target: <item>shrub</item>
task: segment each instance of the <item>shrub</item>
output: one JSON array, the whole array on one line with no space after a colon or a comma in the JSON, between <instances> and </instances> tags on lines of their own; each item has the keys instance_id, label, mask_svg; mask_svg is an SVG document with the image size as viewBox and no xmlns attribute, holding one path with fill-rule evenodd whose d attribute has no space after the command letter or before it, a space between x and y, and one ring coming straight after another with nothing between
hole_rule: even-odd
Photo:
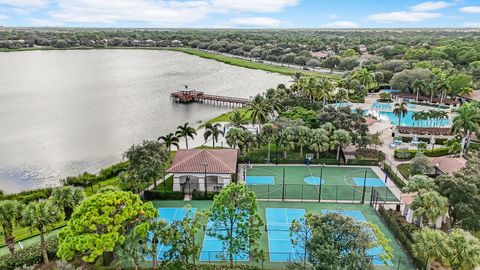
<instances>
[{"instance_id":1,"label":"shrub","mask_svg":"<svg viewBox=\"0 0 480 270\"><path fill-rule=\"evenodd\" d=\"M402 189L406 184L392 169L390 166L385 163L383 163L384 169L388 176L395 184L398 188Z\"/></svg>"},{"instance_id":2,"label":"shrub","mask_svg":"<svg viewBox=\"0 0 480 270\"><path fill-rule=\"evenodd\" d=\"M207 196L205 199L205 192L201 191L193 191L192 194L192 199L195 200L213 200L213 199L217 193L215 192L207 192Z\"/></svg>"},{"instance_id":3,"label":"shrub","mask_svg":"<svg viewBox=\"0 0 480 270\"><path fill-rule=\"evenodd\" d=\"M28 204L29 202L36 201L42 199L46 199L50 197L51 196L52 188L43 188L41 189L32 190L28 191L24 191L19 193L14 194L0 195L0 200L16 200L21 202L25 204Z\"/></svg>"},{"instance_id":4,"label":"shrub","mask_svg":"<svg viewBox=\"0 0 480 270\"><path fill-rule=\"evenodd\" d=\"M395 149L394 154L395 158L408 159L412 159L416 155L419 150L411 149ZM423 154L428 157L437 157L442 156L449 155L449 149L447 148L436 148L432 150L423 151ZM405 153L405 156L402 155Z\"/></svg>"},{"instance_id":5,"label":"shrub","mask_svg":"<svg viewBox=\"0 0 480 270\"><path fill-rule=\"evenodd\" d=\"M84 173L78 176L70 176L63 180L63 181L65 185L80 186L84 187L89 185L93 183L97 180L97 176L93 174L86 172L84 172Z\"/></svg>"},{"instance_id":6,"label":"shrub","mask_svg":"<svg viewBox=\"0 0 480 270\"><path fill-rule=\"evenodd\" d=\"M98 177L97 177L99 181L105 180L118 176L121 172L125 171L128 166L128 162L126 160L125 162L121 162L113 165L104 169L102 169L99 173Z\"/></svg>"},{"instance_id":7,"label":"shrub","mask_svg":"<svg viewBox=\"0 0 480 270\"><path fill-rule=\"evenodd\" d=\"M39 243L32 245L27 247L16 251L15 256L7 255L0 256L0 269L5 270L13 270L20 267L36 265L42 263L43 260L40 251ZM58 239L55 237L46 240L47 253L50 259L56 258L56 254L58 247Z\"/></svg>"},{"instance_id":8,"label":"shrub","mask_svg":"<svg viewBox=\"0 0 480 270\"><path fill-rule=\"evenodd\" d=\"M149 190L145 190L144 195L144 199L148 201L153 200L183 200L184 198L184 194L183 192L173 191L167 191Z\"/></svg>"}]
</instances>

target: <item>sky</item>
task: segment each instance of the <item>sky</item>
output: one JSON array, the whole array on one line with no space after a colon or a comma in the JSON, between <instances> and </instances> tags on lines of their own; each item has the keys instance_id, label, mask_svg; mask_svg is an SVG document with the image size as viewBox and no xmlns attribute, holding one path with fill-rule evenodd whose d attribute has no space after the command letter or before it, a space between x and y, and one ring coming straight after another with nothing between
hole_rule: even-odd
<instances>
[{"instance_id":1,"label":"sky","mask_svg":"<svg viewBox=\"0 0 480 270\"><path fill-rule=\"evenodd\" d=\"M159 28L416 28L439 27L480 27L480 0L419 1L415 0L0 0L0 26L54 26L77 27L136 27Z\"/></svg>"}]
</instances>

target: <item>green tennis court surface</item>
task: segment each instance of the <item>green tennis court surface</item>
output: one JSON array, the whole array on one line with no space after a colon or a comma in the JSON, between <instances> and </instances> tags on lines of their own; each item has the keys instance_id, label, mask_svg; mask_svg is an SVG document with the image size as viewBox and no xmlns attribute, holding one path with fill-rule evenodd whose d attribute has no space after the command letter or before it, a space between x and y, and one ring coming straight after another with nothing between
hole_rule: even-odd
<instances>
[{"instance_id":1,"label":"green tennis court surface","mask_svg":"<svg viewBox=\"0 0 480 270\"><path fill-rule=\"evenodd\" d=\"M365 201L369 201L373 190L377 191L381 201L394 202L399 201L382 179L383 177L376 174L371 168L365 167L347 167L327 166L322 169L319 165L271 166L254 166L246 169L246 183L251 191L256 193L258 199L262 199L267 200L271 199L278 200L282 199L289 200L308 200L341 201L346 202L361 201L364 196ZM252 185L250 179L273 179L274 184L262 184L258 182ZM363 187L365 181L365 188ZM365 196L363 193L365 189Z\"/></svg>"}]
</instances>

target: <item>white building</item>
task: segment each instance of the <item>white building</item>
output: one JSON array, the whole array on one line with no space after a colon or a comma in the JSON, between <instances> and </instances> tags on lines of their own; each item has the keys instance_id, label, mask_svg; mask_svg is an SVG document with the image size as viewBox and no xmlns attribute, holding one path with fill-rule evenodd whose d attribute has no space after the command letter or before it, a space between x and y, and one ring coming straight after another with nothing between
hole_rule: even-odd
<instances>
[{"instance_id":1,"label":"white building","mask_svg":"<svg viewBox=\"0 0 480 270\"><path fill-rule=\"evenodd\" d=\"M180 149L177 152L167 172L174 174L173 191L182 191L186 193L190 193L194 191L219 191L225 186L231 183L233 175L237 173L237 159L238 151L235 149Z\"/></svg>"}]
</instances>

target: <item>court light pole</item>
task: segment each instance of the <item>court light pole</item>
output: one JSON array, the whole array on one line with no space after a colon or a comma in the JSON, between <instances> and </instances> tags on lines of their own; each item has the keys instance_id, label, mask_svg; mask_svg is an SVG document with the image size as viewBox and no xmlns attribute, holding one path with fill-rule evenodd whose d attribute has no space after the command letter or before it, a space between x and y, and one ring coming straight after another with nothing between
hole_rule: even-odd
<instances>
[{"instance_id":1,"label":"court light pole","mask_svg":"<svg viewBox=\"0 0 480 270\"><path fill-rule=\"evenodd\" d=\"M318 200L320 203L321 199L322 190L323 174L323 168L325 165L325 163L321 164L319 164L320 166L320 171L319 188L319 195Z\"/></svg>"},{"instance_id":2,"label":"court light pole","mask_svg":"<svg viewBox=\"0 0 480 270\"><path fill-rule=\"evenodd\" d=\"M206 163L201 164L204 166L204 183L205 193L205 197L206 199L208 195L207 190L207 169L208 163L204 162Z\"/></svg>"},{"instance_id":3,"label":"court light pole","mask_svg":"<svg viewBox=\"0 0 480 270\"><path fill-rule=\"evenodd\" d=\"M363 189L362 196L361 204L365 204L364 203L366 188L366 184L367 170L365 170L363 185Z\"/></svg>"}]
</instances>

